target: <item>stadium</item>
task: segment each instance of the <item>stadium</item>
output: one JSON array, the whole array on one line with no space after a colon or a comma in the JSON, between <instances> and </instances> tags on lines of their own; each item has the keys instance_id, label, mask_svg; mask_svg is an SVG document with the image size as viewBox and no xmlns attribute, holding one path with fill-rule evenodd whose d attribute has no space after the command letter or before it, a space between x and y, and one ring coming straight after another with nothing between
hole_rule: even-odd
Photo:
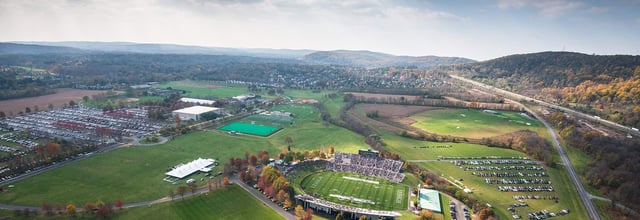
<instances>
[{"instance_id":1,"label":"stadium","mask_svg":"<svg viewBox=\"0 0 640 220\"><path fill-rule=\"evenodd\" d=\"M315 209L317 213L325 213L332 216L341 211L346 218L357 218L365 214L368 219L394 219L402 215L397 211L403 211L408 209L409 192L408 186L399 183L406 177L400 171L404 162L378 157L376 151L368 150L360 150L358 154L352 154L337 152L333 156L320 171L308 174L299 181L299 188L302 192L296 195L297 202L305 208ZM297 166L304 166L302 163Z\"/></svg>"}]
</instances>

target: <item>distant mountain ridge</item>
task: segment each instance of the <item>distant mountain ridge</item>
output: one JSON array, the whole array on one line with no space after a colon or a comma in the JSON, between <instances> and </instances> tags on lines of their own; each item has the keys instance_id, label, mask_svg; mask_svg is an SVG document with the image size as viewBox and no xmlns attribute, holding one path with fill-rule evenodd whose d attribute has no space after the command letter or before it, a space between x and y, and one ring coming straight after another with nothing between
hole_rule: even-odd
<instances>
[{"instance_id":1,"label":"distant mountain ridge","mask_svg":"<svg viewBox=\"0 0 640 220\"><path fill-rule=\"evenodd\" d=\"M84 53L89 52L84 50L69 47L59 46L52 46L34 45L11 43L6 43L0 42L0 54L59 54L63 53L70 54Z\"/></svg>"},{"instance_id":2,"label":"distant mountain ridge","mask_svg":"<svg viewBox=\"0 0 640 220\"><path fill-rule=\"evenodd\" d=\"M123 42L98 42L76 41L54 42L20 41L18 42L11 42L17 44L62 47L74 48L82 50L118 53L132 53L155 54L172 54L195 55L217 55L240 56L246 56L272 58L279 58L292 59L300 57L315 51L314 50L280 49L258 48L235 48L213 47L196 46L169 44L141 43Z\"/></svg>"},{"instance_id":3,"label":"distant mountain ridge","mask_svg":"<svg viewBox=\"0 0 640 220\"><path fill-rule=\"evenodd\" d=\"M456 57L422 56L417 57L409 56L398 56L382 53L366 51L336 50L334 51L319 51L305 55L302 59L309 62L326 64L343 65L355 66L369 68L375 68L393 66L407 67L412 66L423 68L431 67L441 65L458 64L477 62L471 59Z\"/></svg>"}]
</instances>

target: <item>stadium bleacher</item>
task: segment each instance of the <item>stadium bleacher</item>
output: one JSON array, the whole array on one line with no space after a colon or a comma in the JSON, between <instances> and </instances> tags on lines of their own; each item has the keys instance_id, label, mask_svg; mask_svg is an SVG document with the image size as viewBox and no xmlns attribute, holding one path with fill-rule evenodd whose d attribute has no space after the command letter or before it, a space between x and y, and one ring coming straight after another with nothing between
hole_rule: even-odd
<instances>
[{"instance_id":1,"label":"stadium bleacher","mask_svg":"<svg viewBox=\"0 0 640 220\"><path fill-rule=\"evenodd\" d=\"M399 183L404 179L405 175L399 172L403 165L402 161L388 159L377 157L367 157L356 154L351 154L339 152L336 152L332 161L327 164L327 170L342 172L356 173L369 176L373 176L383 178L393 182Z\"/></svg>"}]
</instances>

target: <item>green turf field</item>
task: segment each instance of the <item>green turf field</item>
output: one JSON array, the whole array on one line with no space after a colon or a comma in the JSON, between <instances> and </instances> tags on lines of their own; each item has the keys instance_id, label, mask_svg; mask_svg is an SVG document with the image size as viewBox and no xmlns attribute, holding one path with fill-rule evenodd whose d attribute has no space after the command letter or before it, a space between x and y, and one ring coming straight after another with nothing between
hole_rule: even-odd
<instances>
[{"instance_id":1,"label":"green turf field","mask_svg":"<svg viewBox=\"0 0 640 220\"><path fill-rule=\"evenodd\" d=\"M401 184L395 184L383 179L350 173L334 172L322 172L312 174L303 179L301 185L307 194L315 196L322 199L340 204L376 210L406 210L408 206L408 187ZM344 197L357 198L352 200ZM356 199L361 199L361 201L356 201Z\"/></svg>"},{"instance_id":2,"label":"green turf field","mask_svg":"<svg viewBox=\"0 0 640 220\"><path fill-rule=\"evenodd\" d=\"M473 138L477 138L490 137L527 129L535 131L544 127L540 122L521 116L518 112L496 111L500 114L493 114L484 112L480 110L454 109L449 108L445 109L439 109L426 111L409 117L417 121L411 125L427 131L444 135L449 135Z\"/></svg>"},{"instance_id":3,"label":"green turf field","mask_svg":"<svg viewBox=\"0 0 640 220\"><path fill-rule=\"evenodd\" d=\"M269 126L257 124L251 124L238 122L234 122L229 124L228 124L221 127L218 129L225 131L234 131L240 133L255 135L261 136L265 137L270 135L279 130L281 128Z\"/></svg>"}]
</instances>

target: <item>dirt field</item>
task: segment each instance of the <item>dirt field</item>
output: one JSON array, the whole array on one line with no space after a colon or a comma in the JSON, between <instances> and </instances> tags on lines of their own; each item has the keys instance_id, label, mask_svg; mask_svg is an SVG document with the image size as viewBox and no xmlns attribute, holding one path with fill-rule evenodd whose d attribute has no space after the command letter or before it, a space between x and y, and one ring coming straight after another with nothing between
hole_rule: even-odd
<instances>
[{"instance_id":1,"label":"dirt field","mask_svg":"<svg viewBox=\"0 0 640 220\"><path fill-rule=\"evenodd\" d=\"M106 92L107 91L93 90L65 89L58 89L55 94L33 97L17 99L6 100L0 101L0 111L2 111L9 116L12 114L15 115L22 111L23 113L28 106L32 111L36 110L34 108L37 104L39 111L47 110L49 104L53 104L57 108L63 107L66 102L67 105L71 99L77 102L81 100L83 96L90 96Z\"/></svg>"}]
</instances>

